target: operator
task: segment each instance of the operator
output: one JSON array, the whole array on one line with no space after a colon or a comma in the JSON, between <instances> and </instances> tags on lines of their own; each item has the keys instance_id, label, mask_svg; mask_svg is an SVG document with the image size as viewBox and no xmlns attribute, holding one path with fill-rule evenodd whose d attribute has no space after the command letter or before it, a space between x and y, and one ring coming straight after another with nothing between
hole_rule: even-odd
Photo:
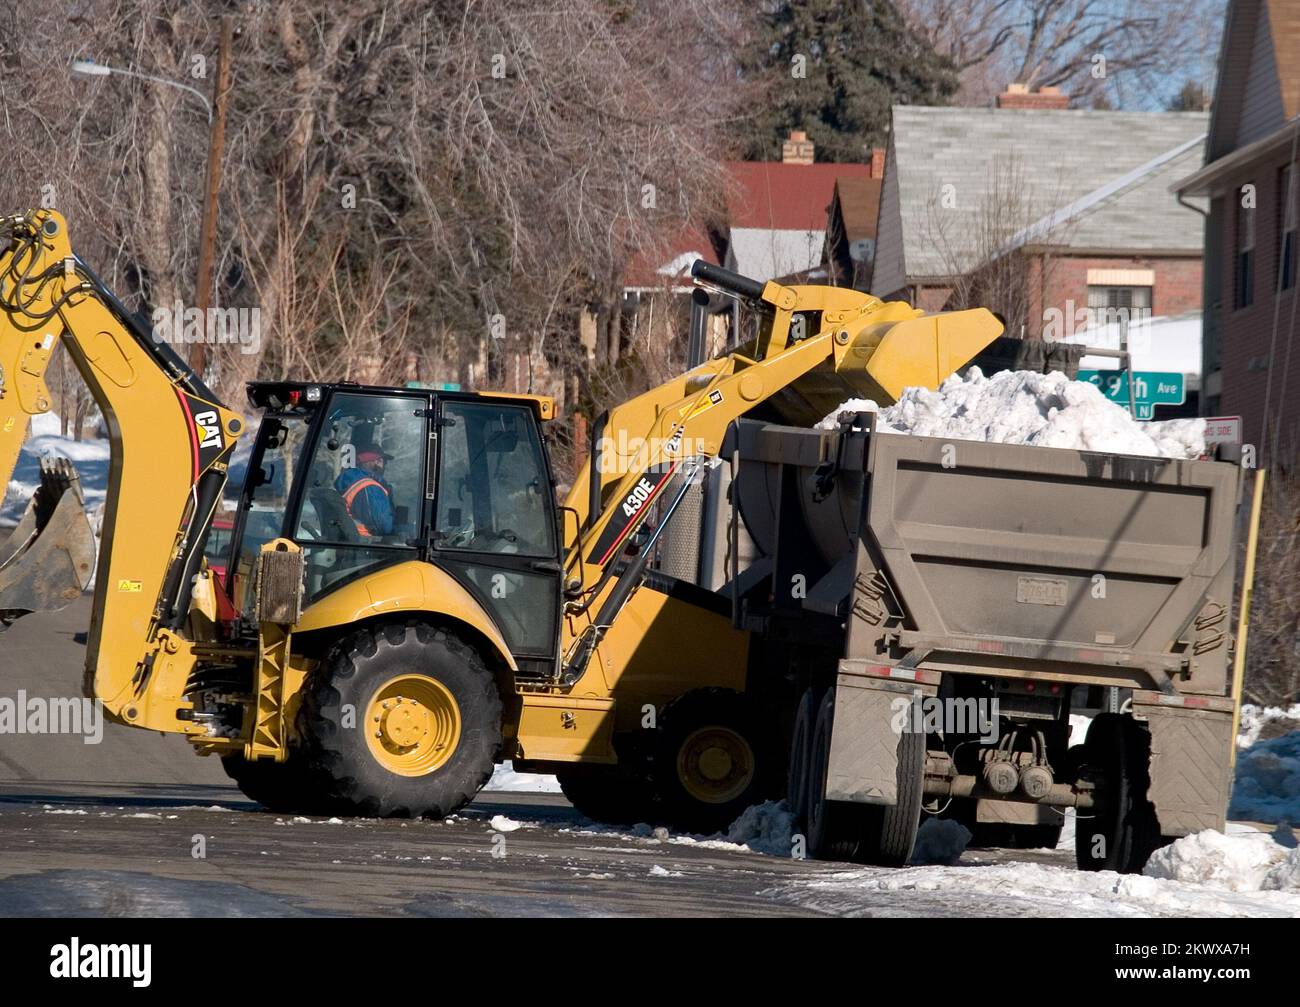
<instances>
[{"instance_id":1,"label":"operator","mask_svg":"<svg viewBox=\"0 0 1300 1007\"><path fill-rule=\"evenodd\" d=\"M391 457L380 450L372 448L359 451L356 456L356 466L344 469L335 480L335 488L341 495L349 515L363 537L379 537L393 534L394 514L391 489L383 478L386 462Z\"/></svg>"}]
</instances>

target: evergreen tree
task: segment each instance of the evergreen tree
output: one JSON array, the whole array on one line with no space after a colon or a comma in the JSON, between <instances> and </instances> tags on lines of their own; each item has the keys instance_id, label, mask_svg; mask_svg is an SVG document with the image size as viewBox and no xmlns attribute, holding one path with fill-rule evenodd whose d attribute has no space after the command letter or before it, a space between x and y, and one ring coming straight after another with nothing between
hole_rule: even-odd
<instances>
[{"instance_id":1,"label":"evergreen tree","mask_svg":"<svg viewBox=\"0 0 1300 1007\"><path fill-rule=\"evenodd\" d=\"M871 146L885 143L892 104L947 104L960 83L951 63L908 27L891 0L770 0L761 5L753 54L741 62L743 73L766 86L763 107L746 122L741 140L745 156L759 161L780 158L781 142L792 129L804 129L816 146L818 161L861 161L869 159Z\"/></svg>"}]
</instances>

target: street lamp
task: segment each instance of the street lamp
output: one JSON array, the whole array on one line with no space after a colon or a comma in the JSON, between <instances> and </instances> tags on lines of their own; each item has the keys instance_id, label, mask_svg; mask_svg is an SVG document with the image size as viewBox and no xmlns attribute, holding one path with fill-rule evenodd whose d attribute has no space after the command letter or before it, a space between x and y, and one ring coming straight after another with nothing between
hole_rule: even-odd
<instances>
[{"instance_id":1,"label":"street lamp","mask_svg":"<svg viewBox=\"0 0 1300 1007\"><path fill-rule=\"evenodd\" d=\"M213 110L209 99L198 90L181 82L97 63L91 60L74 60L69 69L73 76L88 79L113 75L127 76L181 89L197 97L204 104L210 126L213 119Z\"/></svg>"},{"instance_id":2,"label":"street lamp","mask_svg":"<svg viewBox=\"0 0 1300 1007\"><path fill-rule=\"evenodd\" d=\"M195 96L202 102L207 113L209 126L209 148L195 292L195 304L205 325L209 308L211 304L215 255L215 221L219 191L227 105L231 81L230 65L233 34L233 19L228 15L222 15L216 74L213 89L213 100L216 104L215 115L213 105L203 93L184 83L81 59L71 62L70 71L75 78L91 79L115 75L128 76L183 90ZM202 380L207 365L206 343L199 341L193 345L190 366Z\"/></svg>"}]
</instances>

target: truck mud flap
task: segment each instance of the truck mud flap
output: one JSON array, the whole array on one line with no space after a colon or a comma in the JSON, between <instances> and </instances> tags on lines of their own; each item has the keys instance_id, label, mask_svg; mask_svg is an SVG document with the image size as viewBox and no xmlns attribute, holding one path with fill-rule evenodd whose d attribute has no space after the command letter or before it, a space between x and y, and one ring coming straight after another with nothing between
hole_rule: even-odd
<instances>
[{"instance_id":1,"label":"truck mud flap","mask_svg":"<svg viewBox=\"0 0 1300 1007\"><path fill-rule=\"evenodd\" d=\"M1133 695L1133 715L1148 725L1151 739L1150 784L1148 796L1156 810L1162 836L1182 836L1208 829L1223 830L1231 783L1230 770L1233 701L1226 697L1170 696L1152 691L1138 691Z\"/></svg>"},{"instance_id":2,"label":"truck mud flap","mask_svg":"<svg viewBox=\"0 0 1300 1007\"><path fill-rule=\"evenodd\" d=\"M902 731L911 727L910 707L917 699L936 695L938 674L908 670L902 678L888 677L894 673L903 673L902 669L850 660L841 662L836 687L835 706L825 795L828 800L881 805L897 804L898 742Z\"/></svg>"}]
</instances>

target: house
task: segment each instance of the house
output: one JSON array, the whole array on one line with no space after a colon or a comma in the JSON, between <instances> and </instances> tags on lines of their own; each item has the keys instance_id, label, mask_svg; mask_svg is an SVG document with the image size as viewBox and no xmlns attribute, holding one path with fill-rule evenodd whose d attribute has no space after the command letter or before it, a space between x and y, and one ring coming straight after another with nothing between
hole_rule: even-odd
<instances>
[{"instance_id":1,"label":"house","mask_svg":"<svg viewBox=\"0 0 1300 1007\"><path fill-rule=\"evenodd\" d=\"M754 279L790 282L832 282L866 289L874 253L875 228L885 156L883 148L874 150L870 164L816 163L814 145L802 131L792 131L783 145L781 162L725 162L725 217L708 229L685 225L665 238L653 254L636 255L623 273L623 330L646 333L651 339L668 339L682 330L677 310L693 290L689 269L699 257ZM719 299L712 306L714 315L708 352L717 352L733 335L739 321L730 299ZM597 340L597 317L589 312L581 321L581 339L593 353Z\"/></svg>"},{"instance_id":2,"label":"house","mask_svg":"<svg viewBox=\"0 0 1300 1007\"><path fill-rule=\"evenodd\" d=\"M1300 390L1300 354L1291 353L1296 330L1296 179L1297 143L1300 139L1300 0L1231 0L1226 15L1214 104L1203 166L1175 184L1179 198L1207 197L1210 210L1204 224L1206 259L1203 296L1205 307L1203 358L1207 414L1242 415L1244 442L1256 445L1261 458L1276 457L1278 449L1294 452Z\"/></svg>"},{"instance_id":3,"label":"house","mask_svg":"<svg viewBox=\"0 0 1300 1007\"><path fill-rule=\"evenodd\" d=\"M880 185L872 185L873 164L814 163L812 143L797 131L786 144L782 162L728 162L727 219L719 233L724 267L755 279L803 279L820 270L826 258L828 214L840 185L848 186L856 200L869 202L871 190L878 194ZM854 203L855 225L859 216L875 216L870 206L860 208ZM883 150L875 161L883 169Z\"/></svg>"},{"instance_id":4,"label":"house","mask_svg":"<svg viewBox=\"0 0 1300 1007\"><path fill-rule=\"evenodd\" d=\"M1132 113L1068 108L1068 97L1053 87L1036 92L1012 84L993 108L895 107L883 181L871 293L886 298L902 298L929 311L986 304L1005 318L1009 335L1053 339L1076 337L1095 322L1186 315L1201 308L1202 217L1172 196L1168 186L1200 162L1209 117L1204 113Z\"/></svg>"}]
</instances>

